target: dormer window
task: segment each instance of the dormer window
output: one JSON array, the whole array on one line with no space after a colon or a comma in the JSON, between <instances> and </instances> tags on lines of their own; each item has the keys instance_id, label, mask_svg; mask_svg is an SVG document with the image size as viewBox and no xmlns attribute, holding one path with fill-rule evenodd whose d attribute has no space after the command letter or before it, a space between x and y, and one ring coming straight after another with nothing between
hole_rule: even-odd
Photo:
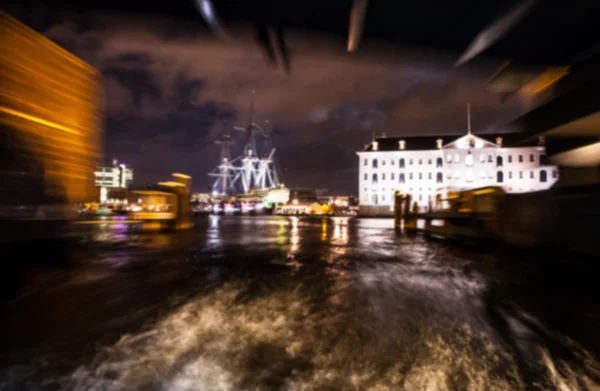
<instances>
[{"instance_id":1,"label":"dormer window","mask_svg":"<svg viewBox=\"0 0 600 391\"><path fill-rule=\"evenodd\" d=\"M404 140L400 140L399 142L399 146L400 150L405 150L406 148L406 142Z\"/></svg>"}]
</instances>

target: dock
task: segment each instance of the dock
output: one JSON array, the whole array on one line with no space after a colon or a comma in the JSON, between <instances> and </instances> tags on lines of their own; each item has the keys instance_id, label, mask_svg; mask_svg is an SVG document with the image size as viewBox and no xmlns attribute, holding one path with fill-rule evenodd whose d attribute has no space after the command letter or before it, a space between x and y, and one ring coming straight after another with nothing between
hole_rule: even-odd
<instances>
[{"instance_id":1,"label":"dock","mask_svg":"<svg viewBox=\"0 0 600 391\"><path fill-rule=\"evenodd\" d=\"M394 210L395 228L404 233L420 233L425 235L478 243L493 242L502 246L524 249L541 249L552 252L596 257L600 255L600 248L597 244L598 225L600 221L600 185L589 185L571 188L560 188L541 192L517 194L507 194L499 187L490 187L460 192L449 208L442 209L432 206L424 211L415 209L410 203L410 196L396 193Z\"/></svg>"}]
</instances>

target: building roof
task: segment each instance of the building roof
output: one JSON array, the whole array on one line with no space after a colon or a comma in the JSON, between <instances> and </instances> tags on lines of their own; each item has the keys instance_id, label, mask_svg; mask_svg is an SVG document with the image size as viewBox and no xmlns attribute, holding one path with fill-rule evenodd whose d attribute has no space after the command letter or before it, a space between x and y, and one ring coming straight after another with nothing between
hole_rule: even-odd
<instances>
[{"instance_id":1,"label":"building roof","mask_svg":"<svg viewBox=\"0 0 600 391\"><path fill-rule=\"evenodd\" d=\"M374 138L378 143L378 151L399 151L399 141L405 140L405 150L409 151L428 150L437 149L437 140L441 138L444 148L452 148L455 142L465 138L465 133L457 135L423 136L417 137L396 137L378 136ZM474 138L479 139L491 146L496 146L496 137L503 137L503 145L507 146L515 142L519 139L519 134L515 133L484 133L482 134L473 134ZM373 151L373 143L365 144L364 152L368 152Z\"/></svg>"}]
</instances>

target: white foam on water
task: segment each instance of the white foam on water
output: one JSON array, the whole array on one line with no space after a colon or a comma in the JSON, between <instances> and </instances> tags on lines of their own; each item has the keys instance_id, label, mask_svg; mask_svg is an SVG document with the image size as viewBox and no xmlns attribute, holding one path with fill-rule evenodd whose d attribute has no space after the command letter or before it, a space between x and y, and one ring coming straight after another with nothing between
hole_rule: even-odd
<instances>
[{"instance_id":1,"label":"white foam on water","mask_svg":"<svg viewBox=\"0 0 600 391\"><path fill-rule=\"evenodd\" d=\"M312 390L326 387L363 390L412 389L449 390L458 385L467 390L511 390L519 388L518 376L495 377L490 374L498 360L496 353L484 358L474 355L468 348L468 333L463 337L465 343L451 345L441 337L423 332L414 338L425 338L418 343L422 346L415 357L399 352L389 365L382 365L374 354L364 354L365 342L350 329L344 329L345 319L340 315L312 312L308 303L299 292L279 292L245 302L238 299L239 289L229 286L204 297L197 298L170 314L146 331L123 336L119 342L99 353L93 362L81 367L72 375L70 388L77 390L243 390L282 389L289 390Z\"/></svg>"}]
</instances>

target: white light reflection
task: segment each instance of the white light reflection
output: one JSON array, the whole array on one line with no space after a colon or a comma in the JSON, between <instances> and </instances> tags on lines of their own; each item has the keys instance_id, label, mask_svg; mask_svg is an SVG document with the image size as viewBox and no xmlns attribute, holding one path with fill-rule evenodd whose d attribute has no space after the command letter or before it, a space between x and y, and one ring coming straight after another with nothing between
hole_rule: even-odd
<instances>
[{"instance_id":1,"label":"white light reflection","mask_svg":"<svg viewBox=\"0 0 600 391\"><path fill-rule=\"evenodd\" d=\"M338 245L348 245L348 218L333 218L334 222L334 230L332 239L332 243Z\"/></svg>"},{"instance_id":2,"label":"white light reflection","mask_svg":"<svg viewBox=\"0 0 600 391\"><path fill-rule=\"evenodd\" d=\"M210 215L210 223L208 232L207 243L210 246L218 246L222 245L222 240L220 230L220 215Z\"/></svg>"},{"instance_id":3,"label":"white light reflection","mask_svg":"<svg viewBox=\"0 0 600 391\"><path fill-rule=\"evenodd\" d=\"M289 255L295 255L298 251L300 238L298 232L298 226L299 218L297 217L290 217L290 221L292 228L290 232L291 236L290 235L290 239L291 247L290 245Z\"/></svg>"}]
</instances>

